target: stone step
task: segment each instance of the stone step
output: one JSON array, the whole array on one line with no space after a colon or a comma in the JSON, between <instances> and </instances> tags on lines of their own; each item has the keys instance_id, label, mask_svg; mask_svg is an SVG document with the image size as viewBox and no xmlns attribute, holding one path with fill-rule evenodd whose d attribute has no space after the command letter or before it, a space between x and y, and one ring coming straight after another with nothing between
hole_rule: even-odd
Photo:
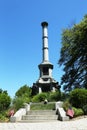
<instances>
[{"instance_id":1,"label":"stone step","mask_svg":"<svg viewBox=\"0 0 87 130\"><path fill-rule=\"evenodd\" d=\"M44 122L53 121L57 121L58 119L58 115L56 115L56 111L54 110L31 110L29 111L28 111L26 115L23 115L21 121L19 122L27 122L25 123L30 122Z\"/></svg>"},{"instance_id":2,"label":"stone step","mask_svg":"<svg viewBox=\"0 0 87 130\"><path fill-rule=\"evenodd\" d=\"M57 121L58 123L58 120L22 120L18 122L21 123L32 123L45 122L53 122Z\"/></svg>"},{"instance_id":3,"label":"stone step","mask_svg":"<svg viewBox=\"0 0 87 130\"><path fill-rule=\"evenodd\" d=\"M27 112L27 115L55 115L56 113L56 111L54 110L31 110Z\"/></svg>"},{"instance_id":4,"label":"stone step","mask_svg":"<svg viewBox=\"0 0 87 130\"><path fill-rule=\"evenodd\" d=\"M26 116L22 116L22 120L57 120L58 119L58 115L24 115Z\"/></svg>"},{"instance_id":5,"label":"stone step","mask_svg":"<svg viewBox=\"0 0 87 130\"><path fill-rule=\"evenodd\" d=\"M58 119L58 115L56 115L56 111L54 110L31 110L27 112L27 114L22 116L21 122L27 122L25 123L30 122L44 122L53 121L57 121Z\"/></svg>"}]
</instances>

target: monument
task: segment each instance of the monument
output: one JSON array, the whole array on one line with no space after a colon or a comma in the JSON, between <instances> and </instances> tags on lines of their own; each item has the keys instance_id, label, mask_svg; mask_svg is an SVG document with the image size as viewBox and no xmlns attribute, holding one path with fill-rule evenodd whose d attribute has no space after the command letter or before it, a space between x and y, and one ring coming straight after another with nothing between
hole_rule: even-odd
<instances>
[{"instance_id":1,"label":"monument","mask_svg":"<svg viewBox=\"0 0 87 130\"><path fill-rule=\"evenodd\" d=\"M43 22L41 23L42 29L42 63L38 65L38 67L40 72L39 79L35 82L37 83L35 83L37 87L35 87L39 89L38 90L39 94L40 92L44 92L55 91L55 89L59 89L60 86L59 86L58 82L54 79L52 75L53 65L50 61L49 63L49 57L48 42L48 23L47 22Z\"/></svg>"}]
</instances>

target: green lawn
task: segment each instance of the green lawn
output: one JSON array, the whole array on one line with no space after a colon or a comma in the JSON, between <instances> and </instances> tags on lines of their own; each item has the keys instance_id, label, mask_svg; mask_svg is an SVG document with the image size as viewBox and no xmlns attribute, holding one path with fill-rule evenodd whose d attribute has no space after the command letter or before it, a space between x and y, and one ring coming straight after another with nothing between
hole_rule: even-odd
<instances>
[{"instance_id":1,"label":"green lawn","mask_svg":"<svg viewBox=\"0 0 87 130\"><path fill-rule=\"evenodd\" d=\"M46 103L48 104L40 103L32 103L31 106L31 110L54 110L55 108L55 103L53 102L51 103Z\"/></svg>"}]
</instances>

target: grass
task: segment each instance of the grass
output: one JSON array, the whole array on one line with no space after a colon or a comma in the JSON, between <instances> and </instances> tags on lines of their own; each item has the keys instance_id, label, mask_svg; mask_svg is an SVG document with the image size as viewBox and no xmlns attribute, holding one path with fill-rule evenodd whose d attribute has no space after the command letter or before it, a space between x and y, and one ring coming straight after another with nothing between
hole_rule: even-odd
<instances>
[{"instance_id":1,"label":"grass","mask_svg":"<svg viewBox=\"0 0 87 130\"><path fill-rule=\"evenodd\" d=\"M46 103L48 104L40 103L34 103L32 104L31 105L31 110L54 110L55 108L55 103Z\"/></svg>"}]
</instances>

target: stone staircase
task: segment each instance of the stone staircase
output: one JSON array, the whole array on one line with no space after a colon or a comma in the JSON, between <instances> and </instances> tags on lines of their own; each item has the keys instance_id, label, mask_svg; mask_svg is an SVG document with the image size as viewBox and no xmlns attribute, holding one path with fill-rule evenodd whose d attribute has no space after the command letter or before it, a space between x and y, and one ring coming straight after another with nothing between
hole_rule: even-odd
<instances>
[{"instance_id":1,"label":"stone staircase","mask_svg":"<svg viewBox=\"0 0 87 130\"><path fill-rule=\"evenodd\" d=\"M26 115L23 115L21 121L19 122L42 122L53 121L57 121L58 119L58 115L56 115L56 111L54 110L32 110L28 111Z\"/></svg>"},{"instance_id":2,"label":"stone staircase","mask_svg":"<svg viewBox=\"0 0 87 130\"><path fill-rule=\"evenodd\" d=\"M35 110L33 109L32 111L31 106L30 104L26 104L25 102L25 108L21 108L13 115L15 116L11 116L10 119L11 122L29 122L27 123L32 122L42 122L55 121L59 120L64 121L68 121L69 119L68 115L67 117L66 114L66 113L62 107L63 102L60 101L55 103L55 108L54 108L50 110ZM36 107L36 105L38 106L39 104L35 104Z\"/></svg>"}]
</instances>

